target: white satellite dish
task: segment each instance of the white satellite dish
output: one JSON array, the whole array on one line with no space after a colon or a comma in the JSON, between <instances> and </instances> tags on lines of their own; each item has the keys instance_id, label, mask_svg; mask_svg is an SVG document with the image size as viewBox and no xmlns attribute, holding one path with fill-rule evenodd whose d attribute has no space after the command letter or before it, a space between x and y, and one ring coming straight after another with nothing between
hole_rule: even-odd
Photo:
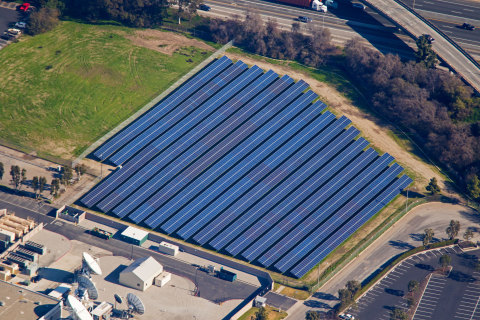
<instances>
[{"instance_id":1,"label":"white satellite dish","mask_svg":"<svg viewBox=\"0 0 480 320\"><path fill-rule=\"evenodd\" d=\"M77 278L77 282L79 286L78 289L79 291L84 292L86 291L88 293L88 297L93 300L99 299L98 298L98 291L95 285L90 279L85 276L78 276Z\"/></svg>"},{"instance_id":2,"label":"white satellite dish","mask_svg":"<svg viewBox=\"0 0 480 320\"><path fill-rule=\"evenodd\" d=\"M72 307L72 312L74 319L81 320L93 320L93 318L91 315L82 303L72 295L67 296L67 304L71 309Z\"/></svg>"},{"instance_id":3,"label":"white satellite dish","mask_svg":"<svg viewBox=\"0 0 480 320\"><path fill-rule=\"evenodd\" d=\"M135 295L131 293L128 293L127 296L127 302L129 307L129 311L133 312L131 313L136 313L140 315L144 314L145 312L145 308L143 302Z\"/></svg>"},{"instance_id":4,"label":"white satellite dish","mask_svg":"<svg viewBox=\"0 0 480 320\"><path fill-rule=\"evenodd\" d=\"M86 252L83 252L83 260L82 258L83 269L85 272L86 270L88 274L91 272L97 275L102 275L102 273L101 269L99 265L91 255Z\"/></svg>"}]
</instances>

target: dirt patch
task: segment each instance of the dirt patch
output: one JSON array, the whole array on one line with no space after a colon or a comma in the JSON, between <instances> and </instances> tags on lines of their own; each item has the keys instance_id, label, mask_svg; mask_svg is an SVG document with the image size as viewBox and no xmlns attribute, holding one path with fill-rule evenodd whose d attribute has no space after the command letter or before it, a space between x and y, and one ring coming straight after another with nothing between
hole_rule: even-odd
<instances>
[{"instance_id":1,"label":"dirt patch","mask_svg":"<svg viewBox=\"0 0 480 320\"><path fill-rule=\"evenodd\" d=\"M201 41L195 39L191 39L179 34L168 32L164 32L157 30L148 29L136 31L133 35L125 36L135 45L144 47L166 54L171 55L180 48L185 47L196 47L208 51L213 51L214 48Z\"/></svg>"},{"instance_id":2,"label":"dirt patch","mask_svg":"<svg viewBox=\"0 0 480 320\"><path fill-rule=\"evenodd\" d=\"M416 180L418 186L425 186L432 177L436 177L439 182L440 187L445 191L445 185L443 177L429 165L425 163L407 151L394 140L389 134L390 128L378 125L382 122L370 114L364 112L353 105L351 101L330 85L316 80L301 72L292 69L288 67L273 64L263 61L254 59L240 54L232 53L226 54L232 59L240 59L246 63L251 65L255 64L264 69L271 69L280 74L286 74L295 79L302 79L307 82L315 93L319 94L322 100L332 109L334 113L344 115L352 121L354 126L361 130L363 136L373 144L377 148L392 155L402 166L409 169L417 174Z\"/></svg>"}]
</instances>

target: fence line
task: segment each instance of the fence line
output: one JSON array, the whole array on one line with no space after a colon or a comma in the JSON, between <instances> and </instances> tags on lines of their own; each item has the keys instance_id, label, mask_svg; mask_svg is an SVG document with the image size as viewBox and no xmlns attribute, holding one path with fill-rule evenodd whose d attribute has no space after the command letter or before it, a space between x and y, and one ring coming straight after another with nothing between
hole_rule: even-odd
<instances>
[{"instance_id":1,"label":"fence line","mask_svg":"<svg viewBox=\"0 0 480 320\"><path fill-rule=\"evenodd\" d=\"M233 41L230 41L207 58L186 74L179 79L166 90L152 100L131 116L91 145L78 157L72 162L72 167L74 167L85 157L96 149L102 144L135 120L146 112L154 106L172 92L184 83L188 79L207 65L212 61L224 53L228 49L233 46Z\"/></svg>"}]
</instances>

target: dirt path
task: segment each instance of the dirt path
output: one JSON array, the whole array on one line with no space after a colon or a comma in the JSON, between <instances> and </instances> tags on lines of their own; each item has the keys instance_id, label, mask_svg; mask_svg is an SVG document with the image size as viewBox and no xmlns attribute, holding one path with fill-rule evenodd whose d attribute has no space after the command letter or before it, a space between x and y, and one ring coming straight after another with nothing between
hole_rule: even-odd
<instances>
[{"instance_id":1,"label":"dirt path","mask_svg":"<svg viewBox=\"0 0 480 320\"><path fill-rule=\"evenodd\" d=\"M213 51L214 48L199 40L188 38L182 35L171 32L166 32L150 29L136 31L132 36L126 36L126 38L132 41L132 43L138 46L142 46L162 53L170 55L178 49L182 47L196 47L208 51Z\"/></svg>"},{"instance_id":2,"label":"dirt path","mask_svg":"<svg viewBox=\"0 0 480 320\"><path fill-rule=\"evenodd\" d=\"M351 119L355 127L361 130L363 136L379 149L392 155L403 166L414 172L418 175L416 178L417 185L425 186L432 177L436 177L442 189L445 187L444 180L439 173L430 166L407 151L401 146L388 134L389 128L380 126L380 121L373 116L360 110L352 104L350 100L345 97L338 91L330 85L316 80L303 73L287 67L268 63L264 61L258 60L242 55L234 53L229 53L226 55L232 59L240 59L246 63L251 65L255 64L264 69L271 69L282 75L287 74L297 80L302 79L307 82L315 93L319 94L322 100L331 108L335 111Z\"/></svg>"}]
</instances>

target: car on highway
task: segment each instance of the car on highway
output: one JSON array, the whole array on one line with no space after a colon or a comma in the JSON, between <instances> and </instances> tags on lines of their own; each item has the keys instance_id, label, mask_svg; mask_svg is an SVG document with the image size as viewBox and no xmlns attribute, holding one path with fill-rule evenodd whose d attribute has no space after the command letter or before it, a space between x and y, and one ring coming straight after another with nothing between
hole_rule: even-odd
<instances>
[{"instance_id":1,"label":"car on highway","mask_svg":"<svg viewBox=\"0 0 480 320\"><path fill-rule=\"evenodd\" d=\"M299 16L298 19L301 22L307 23L312 22L312 19L309 17L303 16Z\"/></svg>"},{"instance_id":2,"label":"car on highway","mask_svg":"<svg viewBox=\"0 0 480 320\"><path fill-rule=\"evenodd\" d=\"M472 31L475 30L475 26L472 25L468 23L463 23L462 27L463 29Z\"/></svg>"},{"instance_id":3,"label":"car on highway","mask_svg":"<svg viewBox=\"0 0 480 320\"><path fill-rule=\"evenodd\" d=\"M342 319L350 320L354 320L355 318L354 316L348 313L343 313L339 315L339 318Z\"/></svg>"},{"instance_id":4,"label":"car on highway","mask_svg":"<svg viewBox=\"0 0 480 320\"><path fill-rule=\"evenodd\" d=\"M429 43L433 43L435 40L432 36L428 34L425 34L423 35Z\"/></svg>"},{"instance_id":5,"label":"car on highway","mask_svg":"<svg viewBox=\"0 0 480 320\"><path fill-rule=\"evenodd\" d=\"M210 11L211 9L211 7L205 4L200 4L199 7L200 10L205 11Z\"/></svg>"},{"instance_id":6,"label":"car on highway","mask_svg":"<svg viewBox=\"0 0 480 320\"><path fill-rule=\"evenodd\" d=\"M366 8L366 6L361 3L355 2L353 2L352 5L352 7L356 9L365 10Z\"/></svg>"}]
</instances>

